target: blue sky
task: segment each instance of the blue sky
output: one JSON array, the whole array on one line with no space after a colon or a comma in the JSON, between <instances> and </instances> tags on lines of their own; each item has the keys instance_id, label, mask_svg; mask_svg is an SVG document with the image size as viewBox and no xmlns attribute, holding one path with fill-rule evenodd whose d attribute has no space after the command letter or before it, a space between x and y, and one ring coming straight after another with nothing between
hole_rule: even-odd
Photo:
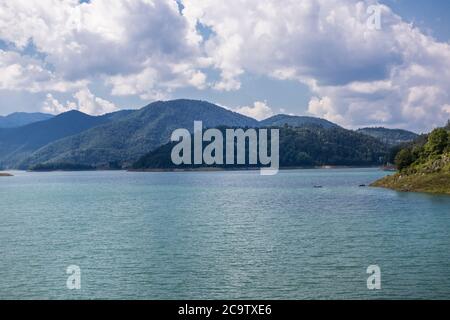
<instances>
[{"instance_id":1,"label":"blue sky","mask_svg":"<svg viewBox=\"0 0 450 320\"><path fill-rule=\"evenodd\" d=\"M450 41L450 21L449 17L450 7L450 1L442 0L434 0L430 1L424 0L385 0L381 2L390 7L407 21L415 23L419 27L436 38L441 41Z\"/></svg>"},{"instance_id":2,"label":"blue sky","mask_svg":"<svg viewBox=\"0 0 450 320\"><path fill-rule=\"evenodd\" d=\"M399 127L419 131L426 131L445 122L450 116L450 98L447 93L450 76L445 70L450 66L450 1L400 0L383 0L384 7L380 11L381 29L367 29L367 7L379 4L375 1L337 0L288 0L282 3L274 0L253 1L233 0L222 3L211 1L182 0L182 14L174 0L138 0L109 2L105 0L94 0L81 4L74 0L60 2L51 0L17 0L11 6L0 5L0 115L18 111L39 111L59 113L73 108L95 115L120 109L138 108L158 99L192 98L211 101L256 118L262 118L281 113L322 117L348 127L376 126Z\"/></svg>"}]
</instances>

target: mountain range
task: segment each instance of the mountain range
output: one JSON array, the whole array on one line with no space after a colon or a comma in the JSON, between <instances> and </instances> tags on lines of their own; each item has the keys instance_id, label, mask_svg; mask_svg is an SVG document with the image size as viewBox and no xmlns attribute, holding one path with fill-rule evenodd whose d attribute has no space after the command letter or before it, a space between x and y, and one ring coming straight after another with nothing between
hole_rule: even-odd
<instances>
[{"instance_id":1,"label":"mountain range","mask_svg":"<svg viewBox=\"0 0 450 320\"><path fill-rule=\"evenodd\" d=\"M194 121L202 119L204 127L215 127L221 125L243 127L253 127L258 126L258 122L251 118L230 111L210 103L201 101L185 100L177 100L166 102L155 102L139 110L133 112L113 122L96 127L54 142L38 150L19 164L19 167L28 167L35 164L51 161L56 162L67 162L93 165L99 167L107 167L118 162L125 166L132 163L139 157L151 150L169 141L171 133L177 128L185 128L192 131Z\"/></svg>"},{"instance_id":2,"label":"mountain range","mask_svg":"<svg viewBox=\"0 0 450 320\"><path fill-rule=\"evenodd\" d=\"M168 142L173 131L178 128L186 128L192 132L194 121L201 120L205 128L224 126L229 127L301 127L316 130L340 129L341 133L349 131L359 135L367 134L366 132L356 133L350 130L346 130L335 124L326 120L317 118L283 115L278 115L262 121L257 120L204 101L180 99L180 100L154 102L138 110L125 110L101 116L92 116L76 111L71 111L43 120L13 128L0 128L0 167L27 169L38 164L49 163L68 163L93 166L99 168L107 168L128 167L142 156Z\"/></svg>"},{"instance_id":3,"label":"mountain range","mask_svg":"<svg viewBox=\"0 0 450 320\"><path fill-rule=\"evenodd\" d=\"M42 113L33 113L18 112L5 116L0 116L0 128L12 128L17 127L24 126L31 123L47 120L53 117L53 115Z\"/></svg>"},{"instance_id":4,"label":"mountain range","mask_svg":"<svg viewBox=\"0 0 450 320\"><path fill-rule=\"evenodd\" d=\"M32 155L32 153L49 144L60 139L77 134L94 127L113 121L117 118L126 115L129 111L125 110L114 113L96 117L85 114L78 111L70 111L51 118L47 120L35 122L24 126L13 128L4 128L0 129L0 162L2 167L17 168L21 168L20 164L23 160Z\"/></svg>"}]
</instances>

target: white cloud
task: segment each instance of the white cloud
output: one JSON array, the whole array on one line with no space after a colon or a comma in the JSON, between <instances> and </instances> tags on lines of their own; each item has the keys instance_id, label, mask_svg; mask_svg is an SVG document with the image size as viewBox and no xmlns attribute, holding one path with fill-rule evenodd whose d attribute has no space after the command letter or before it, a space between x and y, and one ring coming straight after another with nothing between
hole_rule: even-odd
<instances>
[{"instance_id":1,"label":"white cloud","mask_svg":"<svg viewBox=\"0 0 450 320\"><path fill-rule=\"evenodd\" d=\"M70 81L87 81L101 76L112 85L112 92L124 95L138 94L144 97L155 91L168 92L174 87L191 86L203 88L206 80L204 75L198 68L201 64L197 36L190 30L184 17L180 15L177 3L172 0L125 0L119 1L95 0L80 4L78 0L59 1L55 0L17 0L0 2L0 39L13 44L21 52L31 43L45 57L41 63L48 77L54 77ZM20 81L27 82L27 77L17 69L7 70ZM49 89L40 87L35 90L47 91ZM6 79L13 87L15 82ZM61 90L72 90L61 86ZM126 79L125 83L121 83L120 79ZM153 73L149 79L148 73Z\"/></svg>"},{"instance_id":2,"label":"white cloud","mask_svg":"<svg viewBox=\"0 0 450 320\"><path fill-rule=\"evenodd\" d=\"M95 96L91 93L89 89L85 88L78 91L73 96L76 102L71 101L67 101L65 105L61 104L57 99L55 99L51 93L48 93L42 107L43 111L48 113L57 114L65 112L72 110L77 110L88 114L95 115L99 115L112 112L119 110L114 104L108 101L101 98Z\"/></svg>"},{"instance_id":3,"label":"white cloud","mask_svg":"<svg viewBox=\"0 0 450 320\"><path fill-rule=\"evenodd\" d=\"M71 110L76 108L71 108L67 106L63 106L58 100L54 98L52 94L48 93L44 102L43 103L42 107L42 111L53 114L58 114Z\"/></svg>"},{"instance_id":4,"label":"white cloud","mask_svg":"<svg viewBox=\"0 0 450 320\"><path fill-rule=\"evenodd\" d=\"M332 101L329 97L326 96L322 98L314 97L310 100L308 108L309 112L316 115L320 115L325 118L333 122L340 123L345 121L339 113L335 111L335 107Z\"/></svg>"},{"instance_id":5,"label":"white cloud","mask_svg":"<svg viewBox=\"0 0 450 320\"><path fill-rule=\"evenodd\" d=\"M206 75L200 71L192 69L189 64L168 64L160 66L159 70L150 65L139 72L128 75L119 75L110 77L106 81L112 88L112 94L117 96L134 95L140 95L142 99L163 99L167 97L169 93L175 89L186 86L191 86L202 90L206 85ZM176 77L164 76L164 74L176 75ZM166 70L162 71L163 67Z\"/></svg>"},{"instance_id":6,"label":"white cloud","mask_svg":"<svg viewBox=\"0 0 450 320\"><path fill-rule=\"evenodd\" d=\"M0 90L20 90L32 92L80 92L92 82L101 81L111 89L111 94L120 96L137 95L144 99L167 99L177 89L187 87L202 89L211 87L219 91L239 91L243 76L248 73L267 76L281 80L294 80L307 85L312 93L309 112L347 126L384 125L426 130L446 122L450 100L450 44L438 42L404 21L386 6L381 6L381 30L373 30L367 27L367 6L377 4L377 0L230 0L226 1L200 0L182 0L184 9L181 15L175 0L94 0L80 4L78 0L17 0L13 1L0 1L0 39L7 44L7 49L0 50ZM82 108L95 111L110 108L105 103L97 101ZM199 24L211 31L206 38L198 30ZM220 77L214 81L208 79L208 75L217 73ZM246 107L256 113L256 106Z\"/></svg>"},{"instance_id":7,"label":"white cloud","mask_svg":"<svg viewBox=\"0 0 450 320\"><path fill-rule=\"evenodd\" d=\"M43 91L54 91L63 92L76 89L86 85L87 82L82 80L76 81L66 81L55 75L52 71L48 70L42 62L36 59L25 56L22 56L16 52L12 52L0 50L0 90L23 90L35 93Z\"/></svg>"},{"instance_id":8,"label":"white cloud","mask_svg":"<svg viewBox=\"0 0 450 320\"><path fill-rule=\"evenodd\" d=\"M74 94L74 97L77 101L78 110L86 113L95 115L113 112L119 109L112 103L108 101L101 98L95 96L87 89L83 89Z\"/></svg>"},{"instance_id":9,"label":"white cloud","mask_svg":"<svg viewBox=\"0 0 450 320\"><path fill-rule=\"evenodd\" d=\"M374 0L289 0L283 1L261 0L231 0L224 2L208 0L184 0L184 13L192 27L200 23L214 31L205 44L207 55L212 58L213 66L221 71L221 78L215 87L220 90L240 89L240 75L247 72L265 75L284 80L295 80L308 85L313 95L309 105L309 112L347 126L381 124L425 130L443 123L448 115L445 108L449 104L450 68L450 45L438 42L402 20L386 6L381 5L381 30L374 30L367 27L368 14L367 7L378 2Z\"/></svg>"},{"instance_id":10,"label":"white cloud","mask_svg":"<svg viewBox=\"0 0 450 320\"><path fill-rule=\"evenodd\" d=\"M234 111L253 118L259 120L263 120L272 116L273 116L273 112L271 108L265 103L267 102L256 101L253 106L248 106L240 107L236 109L232 110Z\"/></svg>"}]
</instances>

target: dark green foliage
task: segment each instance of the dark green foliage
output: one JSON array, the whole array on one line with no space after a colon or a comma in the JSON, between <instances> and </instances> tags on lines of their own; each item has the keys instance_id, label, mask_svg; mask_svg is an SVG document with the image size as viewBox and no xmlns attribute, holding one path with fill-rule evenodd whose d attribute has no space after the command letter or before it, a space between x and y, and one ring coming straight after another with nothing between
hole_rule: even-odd
<instances>
[{"instance_id":1,"label":"dark green foliage","mask_svg":"<svg viewBox=\"0 0 450 320\"><path fill-rule=\"evenodd\" d=\"M439 155L443 153L449 145L450 144L449 135L448 131L447 130L443 128L438 128L440 129L436 129L429 135L427 144L425 146L425 150L424 150L427 155Z\"/></svg>"},{"instance_id":2,"label":"dark green foliage","mask_svg":"<svg viewBox=\"0 0 450 320\"><path fill-rule=\"evenodd\" d=\"M396 157L399 152L406 147L407 147L407 144L401 144L393 146L389 150L387 162L389 164L394 164L395 162Z\"/></svg>"},{"instance_id":3,"label":"dark green foliage","mask_svg":"<svg viewBox=\"0 0 450 320\"><path fill-rule=\"evenodd\" d=\"M310 127L312 128L281 128L280 135L280 165L284 167L310 165L350 165L358 166L382 164L387 155L387 146L374 138L341 128L324 129Z\"/></svg>"},{"instance_id":4,"label":"dark green foliage","mask_svg":"<svg viewBox=\"0 0 450 320\"><path fill-rule=\"evenodd\" d=\"M319 127L292 128L287 126L280 128L280 166L285 168L294 167L305 167L327 165L368 166L381 164L385 161L387 154L387 146L374 138L341 128L326 129ZM171 152L176 143L169 143L162 146L142 157L133 165L133 169L163 169L186 168L194 168L200 166L189 165L177 166L172 163L171 158ZM246 165L220 166L225 168L248 167L253 167L247 164ZM221 128L222 132L226 129ZM204 148L207 144L208 143L204 143ZM204 167L207 165L200 165Z\"/></svg>"},{"instance_id":5,"label":"dark green foliage","mask_svg":"<svg viewBox=\"0 0 450 320\"><path fill-rule=\"evenodd\" d=\"M411 150L412 149L406 148L399 151L395 158L395 163L398 169L402 170L410 166L416 159L413 155L413 154Z\"/></svg>"},{"instance_id":6,"label":"dark green foliage","mask_svg":"<svg viewBox=\"0 0 450 320\"><path fill-rule=\"evenodd\" d=\"M39 164L30 168L29 170L32 171L88 171L95 170L95 168L91 166L87 165L78 164L66 163L48 163L44 164Z\"/></svg>"},{"instance_id":7,"label":"dark green foliage","mask_svg":"<svg viewBox=\"0 0 450 320\"><path fill-rule=\"evenodd\" d=\"M395 160L398 169L402 171L411 169L411 167L416 166L420 167L420 165L438 158L447 152L450 152L450 131L445 128L439 128L434 130L429 134L420 136L412 143L403 145L396 155Z\"/></svg>"},{"instance_id":8,"label":"dark green foliage","mask_svg":"<svg viewBox=\"0 0 450 320\"><path fill-rule=\"evenodd\" d=\"M390 147L388 159L388 163L395 163L395 159L397 155L401 150L406 149L410 149L410 151L415 160L413 161L416 161L420 156L421 158L422 151L424 147L428 140L428 134L424 134L417 136L413 141L401 143L402 144L395 145Z\"/></svg>"},{"instance_id":9,"label":"dark green foliage","mask_svg":"<svg viewBox=\"0 0 450 320\"><path fill-rule=\"evenodd\" d=\"M422 135L415 141L398 152L396 159L396 163L400 173L393 175L387 176L373 183L372 186L389 188L401 191L425 192L450 194L450 127L448 123L445 128L436 129L428 135Z\"/></svg>"},{"instance_id":10,"label":"dark green foliage","mask_svg":"<svg viewBox=\"0 0 450 320\"><path fill-rule=\"evenodd\" d=\"M100 166L99 168L107 170L120 170L122 169L122 165L121 164L119 161L110 161L104 166Z\"/></svg>"},{"instance_id":11,"label":"dark green foliage","mask_svg":"<svg viewBox=\"0 0 450 320\"><path fill-rule=\"evenodd\" d=\"M171 160L171 153L172 149L176 144L175 142L171 142L166 144L147 154L143 156L139 159L132 165L132 169L164 169L175 168L178 167L174 165Z\"/></svg>"}]
</instances>

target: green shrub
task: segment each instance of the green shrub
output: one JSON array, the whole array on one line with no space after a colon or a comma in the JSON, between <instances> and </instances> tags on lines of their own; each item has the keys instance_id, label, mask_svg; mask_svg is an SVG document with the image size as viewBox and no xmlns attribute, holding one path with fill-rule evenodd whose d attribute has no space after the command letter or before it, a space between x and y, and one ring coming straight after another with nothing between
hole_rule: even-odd
<instances>
[{"instance_id":1,"label":"green shrub","mask_svg":"<svg viewBox=\"0 0 450 320\"><path fill-rule=\"evenodd\" d=\"M449 133L443 128L439 128L434 130L433 130L431 134L429 136L428 141L425 146L425 151L427 155L440 155L448 148L449 144Z\"/></svg>"},{"instance_id":2,"label":"green shrub","mask_svg":"<svg viewBox=\"0 0 450 320\"><path fill-rule=\"evenodd\" d=\"M415 160L415 158L413 154L409 148L404 148L406 149L403 149L399 152L398 153L395 158L395 163L397 167L400 171L410 166Z\"/></svg>"}]
</instances>

